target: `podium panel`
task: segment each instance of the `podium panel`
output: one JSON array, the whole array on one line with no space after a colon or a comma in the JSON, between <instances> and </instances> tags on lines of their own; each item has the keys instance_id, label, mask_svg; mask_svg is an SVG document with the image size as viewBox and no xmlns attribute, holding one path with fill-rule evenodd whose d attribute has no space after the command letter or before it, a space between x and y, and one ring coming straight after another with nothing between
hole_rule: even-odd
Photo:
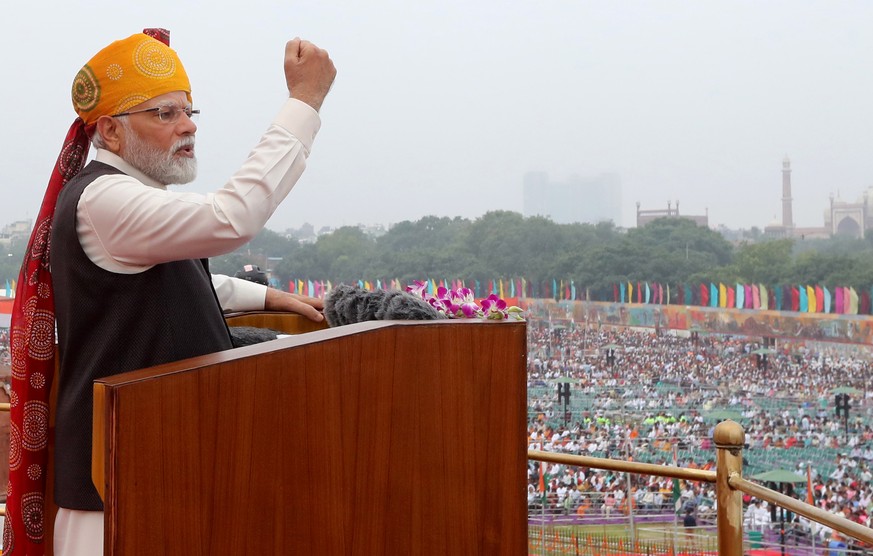
<instances>
[{"instance_id":1,"label":"podium panel","mask_svg":"<svg viewBox=\"0 0 873 556\"><path fill-rule=\"evenodd\" d=\"M94 477L106 505L106 555L318 554L322 555L527 554L526 446L526 328L524 322L432 321L363 323L309 333L106 378L95 384Z\"/></svg>"}]
</instances>

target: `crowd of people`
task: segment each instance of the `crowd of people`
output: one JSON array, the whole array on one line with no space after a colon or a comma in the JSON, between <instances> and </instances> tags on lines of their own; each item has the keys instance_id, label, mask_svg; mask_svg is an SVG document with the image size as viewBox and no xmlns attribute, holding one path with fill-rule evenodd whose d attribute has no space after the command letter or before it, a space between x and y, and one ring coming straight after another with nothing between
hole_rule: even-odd
<instances>
[{"instance_id":1,"label":"crowd of people","mask_svg":"<svg viewBox=\"0 0 873 556\"><path fill-rule=\"evenodd\" d=\"M742 423L745 432L744 475L751 476L778 467L796 472L799 483L790 487L796 497L806 500L807 474L811 479L815 505L869 526L873 509L873 428L873 392L865 389L871 373L871 354L856 346L780 344L762 338L732 337L613 327L590 327L575 322L557 326L545 321L530 321L528 369L529 407L529 447L533 449L714 470L715 450L712 439L715 424L728 417ZM530 463L528 495L531 512L601 517L626 512L705 513L715 508L714 486L639 475L629 478L615 472ZM750 529L766 529L782 518L764 502L747 497L746 524ZM847 414L835 415L835 390L850 394L851 404ZM569 398L556 385L570 383ZM776 490L789 488L788 484L767 484ZM815 531L828 536L826 527Z\"/></svg>"},{"instance_id":2,"label":"crowd of people","mask_svg":"<svg viewBox=\"0 0 873 556\"><path fill-rule=\"evenodd\" d=\"M9 336L8 329L0 329L0 368L6 367L11 364L11 358L9 348Z\"/></svg>"},{"instance_id":3,"label":"crowd of people","mask_svg":"<svg viewBox=\"0 0 873 556\"><path fill-rule=\"evenodd\" d=\"M686 335L617 327L551 326L548 322L530 321L528 367L529 449L710 469L715 468L714 427L723 417L738 420L745 429L744 475L780 467L794 471L803 481L795 485L767 485L806 500L807 473L813 486L813 500L818 507L869 526L873 523L873 392L865 389L871 373L871 356L859 348L788 345L763 346L761 338ZM649 513L707 517L716 507L714 485L562 465L531 462L528 472L528 501L531 514L610 517ZM746 496L744 527L750 530L766 530L785 518L765 502ZM834 389L851 392L852 404L847 416L835 415ZM0 329L0 367L9 358L9 331ZM569 383L569 399L560 395L558 384ZM813 525L814 532L829 539L829 529ZM797 523L810 527L802 518Z\"/></svg>"}]
</instances>

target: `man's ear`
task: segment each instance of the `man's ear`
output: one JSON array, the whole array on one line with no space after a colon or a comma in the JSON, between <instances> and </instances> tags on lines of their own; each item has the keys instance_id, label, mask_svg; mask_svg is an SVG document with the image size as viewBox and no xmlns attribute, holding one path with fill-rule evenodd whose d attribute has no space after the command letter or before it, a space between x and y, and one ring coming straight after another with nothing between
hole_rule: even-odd
<instances>
[{"instance_id":1,"label":"man's ear","mask_svg":"<svg viewBox=\"0 0 873 556\"><path fill-rule=\"evenodd\" d=\"M104 140L105 148L116 155L120 153L123 142L123 129L117 119L110 116L101 116L96 123L96 128Z\"/></svg>"}]
</instances>

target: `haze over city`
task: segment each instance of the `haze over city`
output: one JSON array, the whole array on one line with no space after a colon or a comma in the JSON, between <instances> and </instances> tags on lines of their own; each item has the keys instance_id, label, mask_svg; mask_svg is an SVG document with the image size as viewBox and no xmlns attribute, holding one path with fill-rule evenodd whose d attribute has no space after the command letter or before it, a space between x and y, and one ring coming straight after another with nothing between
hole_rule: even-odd
<instances>
[{"instance_id":1,"label":"haze over city","mask_svg":"<svg viewBox=\"0 0 873 556\"><path fill-rule=\"evenodd\" d=\"M99 0L86 9L66 2L16 3L6 8L7 25L0 39L8 67L0 101L4 109L0 182L0 224L36 216L51 168L74 116L69 93L74 74L100 47L150 26L166 26L192 80L194 105L202 110L196 141L201 174L187 189L206 192L219 188L246 156L286 96L281 64L285 41L299 35L328 50L339 71L333 90L322 108L322 126L304 176L267 225L276 231L310 222L317 227L414 221L428 214L474 218L495 208L522 212L522 178L527 171L546 171L553 180L616 173L622 184L622 225L633 226L636 200L650 210L679 199L683 212L701 214L708 208L711 226L762 227L780 215L782 159L791 157L795 223L820 227L830 193L855 201L873 182L873 4L861 1L547 2L314 2L197 2L183 5L163 0L137 6Z\"/></svg>"}]
</instances>

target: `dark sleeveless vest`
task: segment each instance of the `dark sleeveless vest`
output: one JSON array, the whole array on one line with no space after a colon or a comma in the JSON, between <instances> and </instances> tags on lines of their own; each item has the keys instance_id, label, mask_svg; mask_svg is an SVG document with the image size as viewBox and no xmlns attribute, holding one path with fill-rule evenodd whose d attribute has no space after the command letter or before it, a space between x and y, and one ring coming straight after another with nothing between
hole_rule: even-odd
<instances>
[{"instance_id":1,"label":"dark sleeveless vest","mask_svg":"<svg viewBox=\"0 0 873 556\"><path fill-rule=\"evenodd\" d=\"M103 377L232 348L231 340L213 289L206 259L177 261L157 265L144 272L129 275L109 272L92 263L81 247L76 230L77 205L84 188L100 176L123 173L108 165L93 161L65 186L58 198L51 236L51 264L55 298L60 368L55 433L55 499L58 506L78 510L103 510L102 502L91 480L91 458L93 381ZM161 245L144 245L142 249L161 250Z\"/></svg>"}]
</instances>

